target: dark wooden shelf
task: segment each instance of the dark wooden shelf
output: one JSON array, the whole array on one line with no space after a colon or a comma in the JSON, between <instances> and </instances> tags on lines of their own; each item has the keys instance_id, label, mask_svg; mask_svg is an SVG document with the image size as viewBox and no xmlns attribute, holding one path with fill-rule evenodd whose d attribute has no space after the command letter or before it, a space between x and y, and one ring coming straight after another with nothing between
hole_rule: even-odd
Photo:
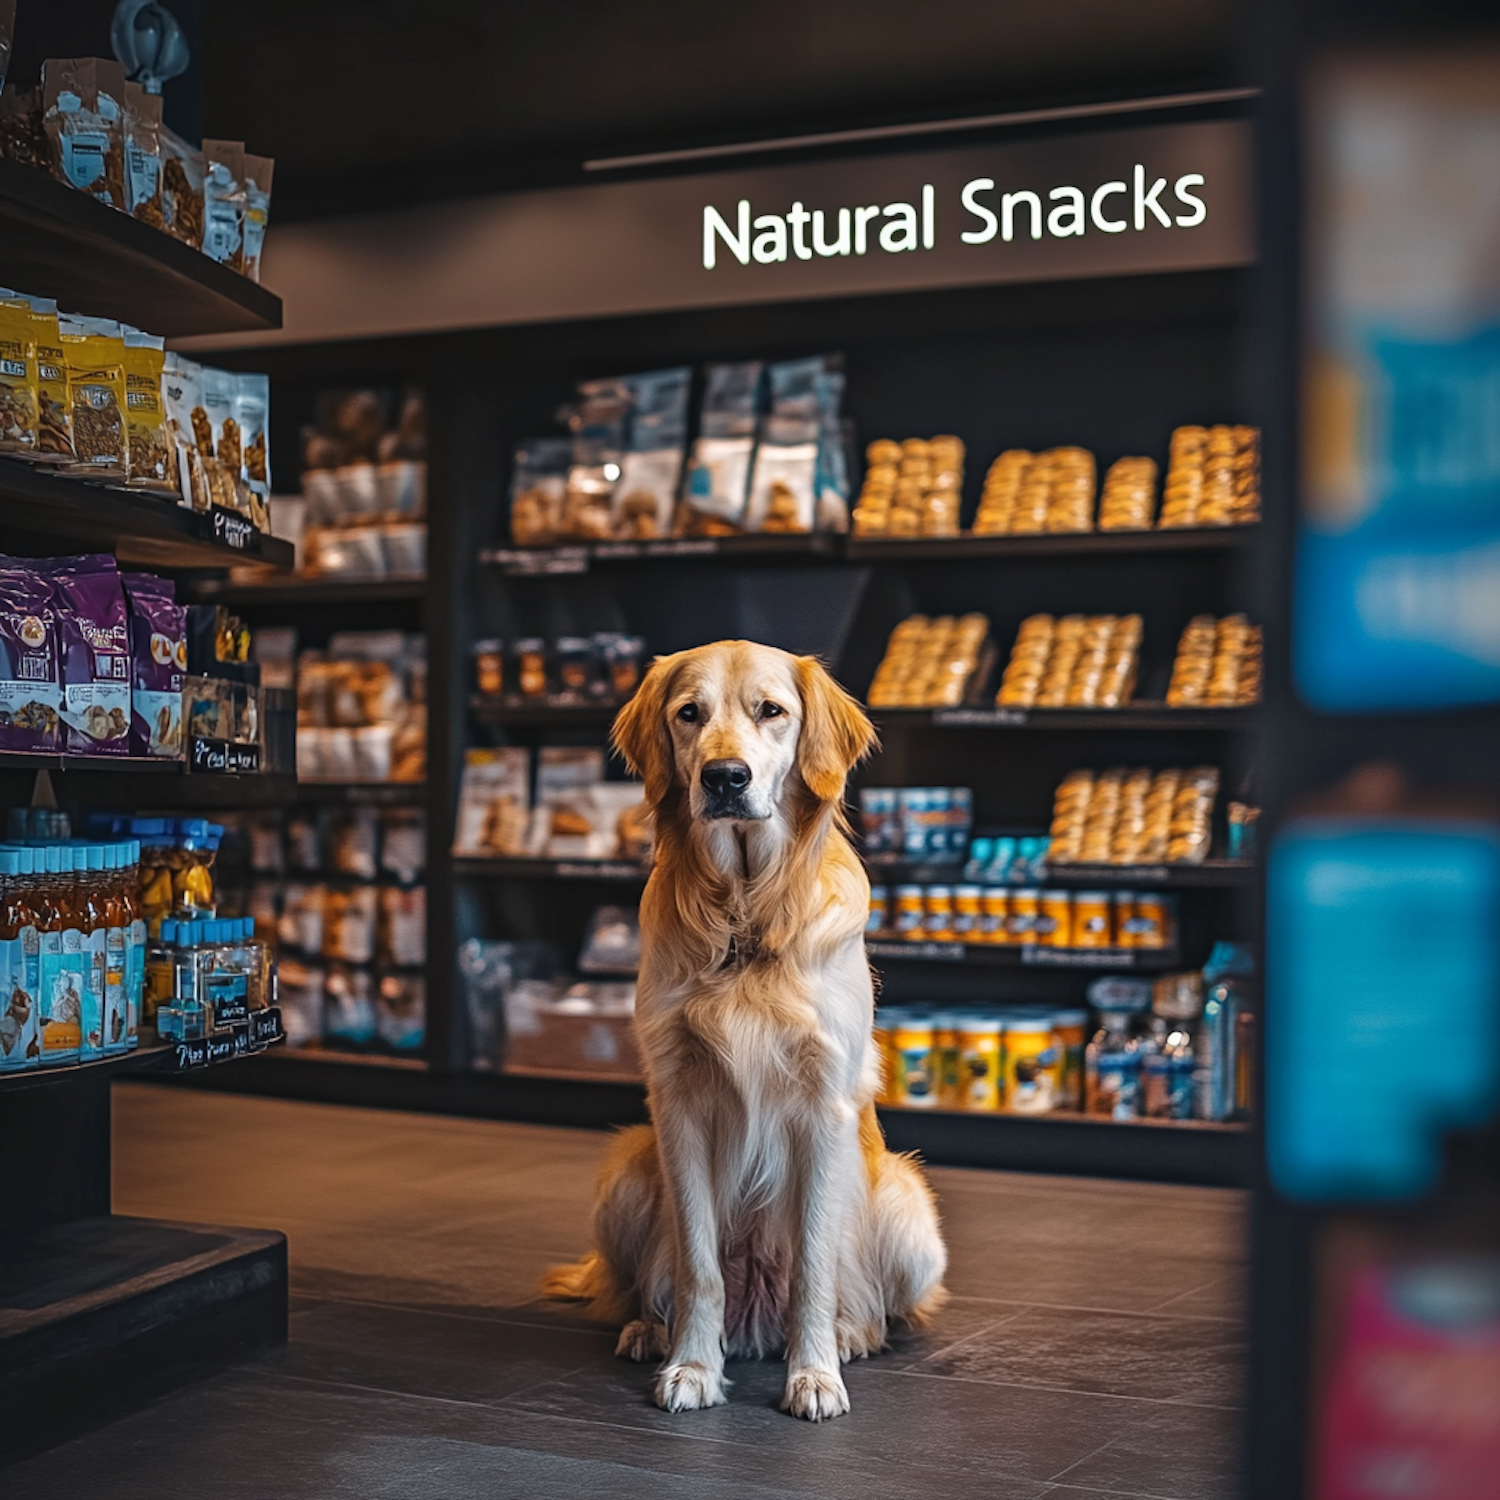
<instances>
[{"instance_id":1,"label":"dark wooden shelf","mask_svg":"<svg viewBox=\"0 0 1500 1500\"><path fill-rule=\"evenodd\" d=\"M114 552L120 561L138 565L173 568L224 568L244 562L262 562L278 567L291 567L295 551L290 543L244 526L244 547L231 546L216 535L215 515L192 511L166 498L143 494L56 473L20 460L0 458L0 524L8 547L14 548L13 534L22 534L40 544Z\"/></svg>"},{"instance_id":2,"label":"dark wooden shelf","mask_svg":"<svg viewBox=\"0 0 1500 1500\"><path fill-rule=\"evenodd\" d=\"M29 293L55 298L64 310L122 320L151 333L169 337L276 328L282 326L282 301L271 292L176 239L33 168L0 159L0 282Z\"/></svg>"},{"instance_id":3,"label":"dark wooden shelf","mask_svg":"<svg viewBox=\"0 0 1500 1500\"><path fill-rule=\"evenodd\" d=\"M1035 1116L881 1107L878 1112L891 1150L920 1152L923 1159L937 1164L1239 1187L1249 1186L1253 1173L1254 1135L1250 1126L1189 1121L1117 1121L1063 1112Z\"/></svg>"},{"instance_id":4,"label":"dark wooden shelf","mask_svg":"<svg viewBox=\"0 0 1500 1500\"><path fill-rule=\"evenodd\" d=\"M222 604L239 607L270 605L329 607L347 604L419 601L426 597L426 576L359 578L318 577L295 574L261 581L213 580L197 581L182 591L198 602Z\"/></svg>"},{"instance_id":5,"label":"dark wooden shelf","mask_svg":"<svg viewBox=\"0 0 1500 1500\"><path fill-rule=\"evenodd\" d=\"M149 1072L167 1065L174 1050L168 1043L143 1044L128 1052L70 1065L0 1072L0 1092L7 1094L41 1088L67 1087L71 1084L115 1076Z\"/></svg>"},{"instance_id":6,"label":"dark wooden shelf","mask_svg":"<svg viewBox=\"0 0 1500 1500\"><path fill-rule=\"evenodd\" d=\"M700 563L711 561L736 562L763 560L777 562L804 560L834 560L843 555L845 537L831 532L789 535L749 535L712 538L663 539L659 541L579 543L547 548L496 547L481 550L478 561L514 576L581 574L596 566L666 562Z\"/></svg>"},{"instance_id":7,"label":"dark wooden shelf","mask_svg":"<svg viewBox=\"0 0 1500 1500\"><path fill-rule=\"evenodd\" d=\"M1258 878L1259 866L1253 862L1223 859L1208 859L1198 864L1128 866L1071 864L1048 867L1046 875L1034 883L1061 888L1109 887L1126 889L1145 888L1175 889L1238 888L1252 886ZM885 884L904 883L942 884L977 883L964 881L962 864L912 861L899 856L876 854L864 858L872 880Z\"/></svg>"},{"instance_id":8,"label":"dark wooden shelf","mask_svg":"<svg viewBox=\"0 0 1500 1500\"><path fill-rule=\"evenodd\" d=\"M1181 957L1177 949L1062 949L1038 944L1018 945L967 944L954 942L908 942L897 939L869 938L866 943L868 958L877 963L910 963L1101 972L1128 970L1139 972L1162 972L1180 967Z\"/></svg>"},{"instance_id":9,"label":"dark wooden shelf","mask_svg":"<svg viewBox=\"0 0 1500 1500\"><path fill-rule=\"evenodd\" d=\"M61 773L90 802L138 808L193 809L273 808L291 805L298 785L290 773L220 774L189 772L182 761L142 757L88 756L0 752L0 771Z\"/></svg>"},{"instance_id":10,"label":"dark wooden shelf","mask_svg":"<svg viewBox=\"0 0 1500 1500\"><path fill-rule=\"evenodd\" d=\"M427 785L426 781L341 781L312 779L295 781L293 801L303 803L386 805L412 805L426 801Z\"/></svg>"},{"instance_id":11,"label":"dark wooden shelf","mask_svg":"<svg viewBox=\"0 0 1500 1500\"><path fill-rule=\"evenodd\" d=\"M1115 709L1063 708L1003 708L990 705L923 709L887 708L869 710L882 728L907 730L925 728L1052 731L1149 732L1242 732L1254 725L1256 707L1172 708L1163 703L1139 702Z\"/></svg>"},{"instance_id":12,"label":"dark wooden shelf","mask_svg":"<svg viewBox=\"0 0 1500 1500\"><path fill-rule=\"evenodd\" d=\"M478 879L530 879L598 881L612 883L643 884L650 874L649 868L628 860L557 859L526 857L489 857L454 855L452 861L454 873L461 878Z\"/></svg>"},{"instance_id":13,"label":"dark wooden shelf","mask_svg":"<svg viewBox=\"0 0 1500 1500\"><path fill-rule=\"evenodd\" d=\"M1134 532L1100 532L990 536L963 535L957 538L849 538L845 554L853 561L968 561L1062 555L1073 556L1228 550L1250 546L1258 533L1257 524L1224 527L1171 529Z\"/></svg>"},{"instance_id":14,"label":"dark wooden shelf","mask_svg":"<svg viewBox=\"0 0 1500 1500\"><path fill-rule=\"evenodd\" d=\"M499 727L553 727L560 728L610 725L622 705L613 701L576 704L557 704L545 702L510 703L474 694L470 700L471 713L476 720Z\"/></svg>"}]
</instances>

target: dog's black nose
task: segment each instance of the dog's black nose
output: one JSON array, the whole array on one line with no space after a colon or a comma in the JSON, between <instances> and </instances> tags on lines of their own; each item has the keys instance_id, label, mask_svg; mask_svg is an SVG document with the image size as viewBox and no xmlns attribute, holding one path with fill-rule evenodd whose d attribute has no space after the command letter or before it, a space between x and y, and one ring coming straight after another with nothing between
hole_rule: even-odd
<instances>
[{"instance_id":1,"label":"dog's black nose","mask_svg":"<svg viewBox=\"0 0 1500 1500\"><path fill-rule=\"evenodd\" d=\"M751 781L752 773L747 763L738 759L723 759L708 763L702 770L701 781L706 791L722 801L744 791Z\"/></svg>"}]
</instances>

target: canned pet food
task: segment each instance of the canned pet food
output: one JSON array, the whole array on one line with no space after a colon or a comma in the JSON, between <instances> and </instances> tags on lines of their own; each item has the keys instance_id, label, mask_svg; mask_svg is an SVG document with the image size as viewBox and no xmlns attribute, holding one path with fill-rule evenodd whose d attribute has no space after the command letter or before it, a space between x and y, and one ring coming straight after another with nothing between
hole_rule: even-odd
<instances>
[{"instance_id":1,"label":"canned pet food","mask_svg":"<svg viewBox=\"0 0 1500 1500\"><path fill-rule=\"evenodd\" d=\"M977 1112L996 1111L1001 1107L1004 1022L997 1016L966 1016L961 1025L958 1038L958 1108Z\"/></svg>"},{"instance_id":2,"label":"canned pet food","mask_svg":"<svg viewBox=\"0 0 1500 1500\"><path fill-rule=\"evenodd\" d=\"M928 941L950 942L955 940L953 890L950 886L933 885L925 887L923 925L923 935Z\"/></svg>"},{"instance_id":3,"label":"canned pet food","mask_svg":"<svg viewBox=\"0 0 1500 1500\"><path fill-rule=\"evenodd\" d=\"M886 930L889 919L889 888L882 885L871 886L869 914L866 927L867 934L877 934Z\"/></svg>"},{"instance_id":4,"label":"canned pet food","mask_svg":"<svg viewBox=\"0 0 1500 1500\"><path fill-rule=\"evenodd\" d=\"M982 940L982 889L976 885L961 885L954 888L954 906L953 929L956 940L963 942L976 942Z\"/></svg>"},{"instance_id":5,"label":"canned pet food","mask_svg":"<svg viewBox=\"0 0 1500 1500\"><path fill-rule=\"evenodd\" d=\"M960 1109L960 1030L962 1018L954 1013L940 1012L933 1015L933 1035L932 1078L938 1106L947 1109Z\"/></svg>"},{"instance_id":6,"label":"canned pet food","mask_svg":"<svg viewBox=\"0 0 1500 1500\"><path fill-rule=\"evenodd\" d=\"M890 1089L891 1103L897 1106L911 1108L934 1108L937 1103L933 1074L934 1029L930 1018L906 1014L897 1020L892 1029L893 1066Z\"/></svg>"},{"instance_id":7,"label":"canned pet food","mask_svg":"<svg viewBox=\"0 0 1500 1500\"><path fill-rule=\"evenodd\" d=\"M1169 946L1169 919L1167 903L1164 897L1157 893L1140 892L1136 895L1132 916L1133 929L1135 937L1134 946L1141 949L1161 949Z\"/></svg>"},{"instance_id":8,"label":"canned pet food","mask_svg":"<svg viewBox=\"0 0 1500 1500\"><path fill-rule=\"evenodd\" d=\"M1058 1048L1058 1086L1057 1107L1069 1110L1081 1110L1083 1106L1084 1086L1084 1057L1087 1040L1088 1013L1082 1009L1057 1012L1051 1020Z\"/></svg>"},{"instance_id":9,"label":"canned pet food","mask_svg":"<svg viewBox=\"0 0 1500 1500\"><path fill-rule=\"evenodd\" d=\"M1130 949L1136 946L1136 931L1134 926L1135 892L1121 890L1115 892L1112 899L1113 913L1113 927L1115 946L1122 949Z\"/></svg>"},{"instance_id":10,"label":"canned pet food","mask_svg":"<svg viewBox=\"0 0 1500 1500\"><path fill-rule=\"evenodd\" d=\"M898 937L908 940L919 940L923 935L924 903L921 885L900 885L895 888L895 930Z\"/></svg>"},{"instance_id":11,"label":"canned pet food","mask_svg":"<svg viewBox=\"0 0 1500 1500\"><path fill-rule=\"evenodd\" d=\"M1051 1016L1011 1017L1005 1024L1004 1077L1004 1107L1008 1112L1031 1114L1048 1113L1057 1106L1058 1086L1058 1049Z\"/></svg>"},{"instance_id":12,"label":"canned pet food","mask_svg":"<svg viewBox=\"0 0 1500 1500\"><path fill-rule=\"evenodd\" d=\"M1039 911L1036 923L1036 941L1042 946L1065 947L1070 945L1071 935L1072 903L1068 892L1061 890L1043 890L1039 898Z\"/></svg>"},{"instance_id":13,"label":"canned pet food","mask_svg":"<svg viewBox=\"0 0 1500 1500\"><path fill-rule=\"evenodd\" d=\"M1010 892L1008 925L1009 941L1014 944L1032 944L1038 942L1038 921L1040 913L1041 892L1034 888L1021 888Z\"/></svg>"},{"instance_id":14,"label":"canned pet food","mask_svg":"<svg viewBox=\"0 0 1500 1500\"><path fill-rule=\"evenodd\" d=\"M985 943L1004 944L1012 941L1009 929L1010 896L1003 887L985 887L980 894L981 911L978 940Z\"/></svg>"},{"instance_id":15,"label":"canned pet food","mask_svg":"<svg viewBox=\"0 0 1500 1500\"><path fill-rule=\"evenodd\" d=\"M1111 934L1109 893L1101 891L1080 891L1074 895L1072 905L1072 929L1071 946L1079 948L1109 948Z\"/></svg>"},{"instance_id":16,"label":"canned pet food","mask_svg":"<svg viewBox=\"0 0 1500 1500\"><path fill-rule=\"evenodd\" d=\"M877 1012L871 1029L879 1076L874 1101L878 1106L891 1104L892 1058L892 1028L898 1013L893 1011Z\"/></svg>"}]
</instances>

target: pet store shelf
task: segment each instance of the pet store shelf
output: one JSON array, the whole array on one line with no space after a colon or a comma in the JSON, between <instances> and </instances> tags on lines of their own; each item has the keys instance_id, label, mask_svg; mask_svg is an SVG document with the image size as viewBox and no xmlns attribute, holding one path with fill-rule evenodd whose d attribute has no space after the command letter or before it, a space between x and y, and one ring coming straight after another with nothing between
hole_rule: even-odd
<instances>
[{"instance_id":1,"label":"pet store shelf","mask_svg":"<svg viewBox=\"0 0 1500 1500\"><path fill-rule=\"evenodd\" d=\"M915 963L1108 972L1126 970L1141 972L1166 971L1181 967L1181 956L1177 949L1070 949L1036 944L1014 945L975 944L871 938L866 941L867 956L876 963Z\"/></svg>"},{"instance_id":2,"label":"pet store shelf","mask_svg":"<svg viewBox=\"0 0 1500 1500\"><path fill-rule=\"evenodd\" d=\"M0 1091L7 1094L35 1089L63 1087L90 1080L152 1071L167 1066L174 1050L169 1044L144 1044L128 1052L71 1065L0 1072Z\"/></svg>"},{"instance_id":3,"label":"pet store shelf","mask_svg":"<svg viewBox=\"0 0 1500 1500\"><path fill-rule=\"evenodd\" d=\"M1253 861L1208 859L1198 864L1125 866L1084 864L1052 866L1033 883L1063 888L1114 887L1125 889L1153 888L1174 889L1228 889L1250 887L1258 880L1259 866ZM885 883L903 882L927 884L983 883L964 881L962 864L912 861L896 856L877 854L864 857L872 879Z\"/></svg>"},{"instance_id":4,"label":"pet store shelf","mask_svg":"<svg viewBox=\"0 0 1500 1500\"><path fill-rule=\"evenodd\" d=\"M713 538L689 538L642 541L603 542L543 548L491 548L480 551L479 561L515 576L581 574L596 566L666 562L700 563L713 561L740 562L763 560L782 563L799 560L831 560L843 555L844 537L828 533L807 533L791 535L747 535Z\"/></svg>"},{"instance_id":5,"label":"pet store shelf","mask_svg":"<svg viewBox=\"0 0 1500 1500\"><path fill-rule=\"evenodd\" d=\"M1118 1122L1100 1117L1060 1113L1033 1116L882 1107L879 1113L890 1149L916 1152L934 1164L1152 1180L1214 1186L1248 1187L1253 1175L1253 1137L1247 1125L1146 1120Z\"/></svg>"},{"instance_id":6,"label":"pet store shelf","mask_svg":"<svg viewBox=\"0 0 1500 1500\"><path fill-rule=\"evenodd\" d=\"M426 576L370 578L349 578L294 575L251 580L239 579L197 581L184 589L195 601L244 608L260 606L333 607L348 604L420 601L426 597Z\"/></svg>"},{"instance_id":7,"label":"pet store shelf","mask_svg":"<svg viewBox=\"0 0 1500 1500\"><path fill-rule=\"evenodd\" d=\"M523 727L556 728L608 726L623 704L611 701L573 704L535 703L512 703L476 695L470 699L471 713L477 721L500 727Z\"/></svg>"},{"instance_id":8,"label":"pet store shelf","mask_svg":"<svg viewBox=\"0 0 1500 1500\"><path fill-rule=\"evenodd\" d=\"M1255 709L1244 707L1202 708L1173 708L1161 703L1141 702L1114 709L1058 708L1018 708L987 706L966 706L932 709L881 708L869 710L881 729L935 728L1119 733L1123 731L1243 733L1253 725Z\"/></svg>"},{"instance_id":9,"label":"pet store shelf","mask_svg":"<svg viewBox=\"0 0 1500 1500\"><path fill-rule=\"evenodd\" d=\"M845 551L850 560L862 562L905 561L919 562L938 561L964 562L1000 558L1105 555L1176 552L1202 552L1247 548L1258 534L1257 524L1224 527L1168 529L1133 532L1089 532L1031 535L976 536L969 533L955 538L848 538Z\"/></svg>"},{"instance_id":10,"label":"pet store shelf","mask_svg":"<svg viewBox=\"0 0 1500 1500\"><path fill-rule=\"evenodd\" d=\"M0 497L7 536L21 534L40 548L59 545L114 552L121 562L153 567L182 568L225 568L249 560L290 568L295 556L291 543L254 530L244 518L228 511L196 512L165 498L136 493L51 472L20 460L0 458Z\"/></svg>"},{"instance_id":11,"label":"pet store shelf","mask_svg":"<svg viewBox=\"0 0 1500 1500\"><path fill-rule=\"evenodd\" d=\"M9 161L0 161L0 283L56 299L65 310L116 319L166 337L278 328L282 326L282 303L273 293L173 237L60 182L42 171Z\"/></svg>"},{"instance_id":12,"label":"pet store shelf","mask_svg":"<svg viewBox=\"0 0 1500 1500\"><path fill-rule=\"evenodd\" d=\"M533 879L606 882L611 883L643 884L650 874L649 866L626 860L553 859L549 858L454 856L453 863L455 873L459 878L480 879Z\"/></svg>"},{"instance_id":13,"label":"pet store shelf","mask_svg":"<svg viewBox=\"0 0 1500 1500\"><path fill-rule=\"evenodd\" d=\"M138 757L80 756L0 752L0 771L45 772L65 777L65 786L87 804L141 812L156 810L267 809L292 805L298 784L290 773L224 773L190 772L182 761Z\"/></svg>"},{"instance_id":14,"label":"pet store shelf","mask_svg":"<svg viewBox=\"0 0 1500 1500\"><path fill-rule=\"evenodd\" d=\"M296 780L293 801L300 803L348 804L393 806L420 804L426 800L428 784L424 781L370 781L311 778Z\"/></svg>"}]
</instances>

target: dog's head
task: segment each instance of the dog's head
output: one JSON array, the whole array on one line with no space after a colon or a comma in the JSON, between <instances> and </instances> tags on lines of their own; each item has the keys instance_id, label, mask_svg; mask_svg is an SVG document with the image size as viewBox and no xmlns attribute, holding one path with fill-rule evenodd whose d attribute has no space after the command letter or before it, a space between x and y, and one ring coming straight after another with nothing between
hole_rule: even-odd
<instances>
[{"instance_id":1,"label":"dog's head","mask_svg":"<svg viewBox=\"0 0 1500 1500\"><path fill-rule=\"evenodd\" d=\"M676 799L694 821L756 821L773 817L793 791L823 804L840 801L848 773L875 745L874 730L859 704L840 687L814 657L801 657L750 642L730 640L656 659L635 696L618 714L612 734L615 746L646 787L647 801L658 811Z\"/></svg>"}]
</instances>

